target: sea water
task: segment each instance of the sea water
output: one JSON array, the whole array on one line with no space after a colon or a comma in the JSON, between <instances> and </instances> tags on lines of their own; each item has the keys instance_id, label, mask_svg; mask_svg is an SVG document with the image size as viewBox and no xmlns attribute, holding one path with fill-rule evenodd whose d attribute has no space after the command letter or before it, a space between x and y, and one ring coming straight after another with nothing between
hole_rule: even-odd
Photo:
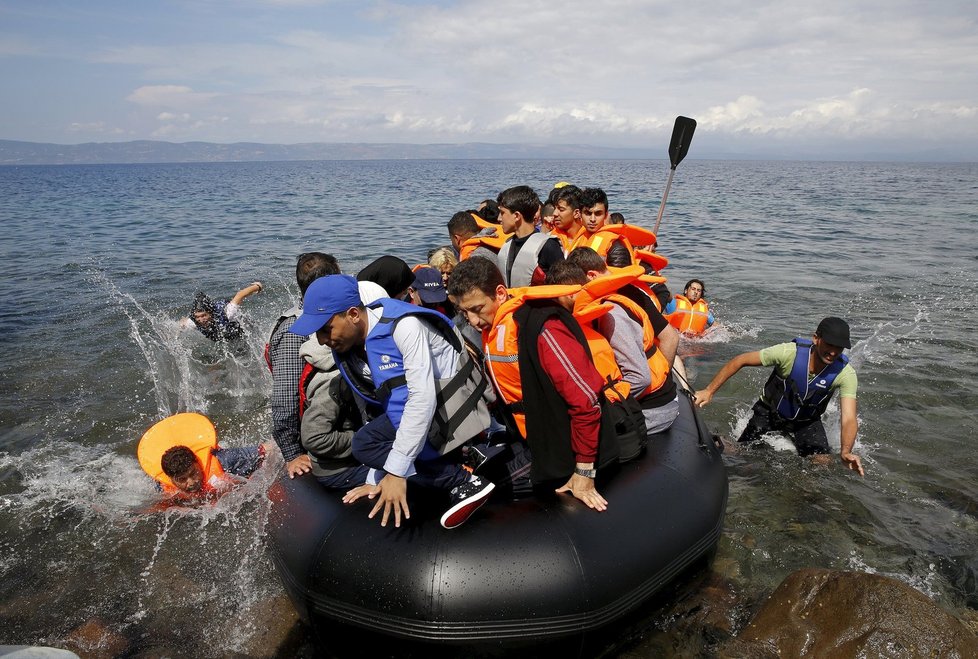
<instances>
[{"instance_id":1,"label":"sea water","mask_svg":"<svg viewBox=\"0 0 978 659\"><path fill-rule=\"evenodd\" d=\"M95 622L102 635L85 636L93 651L112 647L190 656L275 653L263 642L271 607L281 606L282 591L269 558L265 490L283 469L277 454L245 485L211 506L153 511L157 493L134 459L138 438L157 419L192 409L213 418L224 446L244 446L270 438L269 377L260 353L278 313L297 302L294 262L302 251L330 251L351 274L382 253L421 263L430 247L446 244L449 217L512 185L529 184L544 196L556 180L603 187L626 220L651 228L669 170L664 161L383 161L20 167L0 168L0 644L61 644L81 626ZM703 280L720 327L707 338L682 343L693 388L703 388L727 358L811 333L823 315L842 315L852 326L851 360L859 376L859 441L866 477L798 458L789 441L775 436L725 456L730 478L730 502L714 567L747 601L762 597L793 569L809 566L863 570L899 578L953 611L978 608L978 467L976 463L978 340L972 324L978 312L978 165L699 161L687 158L677 172L659 234L673 292L694 276ZM223 298L257 279L266 289L244 302L245 340L229 347L179 328L197 290ZM736 438L768 373L746 368L723 388L703 414L715 433ZM831 444L838 450L839 413L834 401L825 418Z\"/></svg>"}]
</instances>

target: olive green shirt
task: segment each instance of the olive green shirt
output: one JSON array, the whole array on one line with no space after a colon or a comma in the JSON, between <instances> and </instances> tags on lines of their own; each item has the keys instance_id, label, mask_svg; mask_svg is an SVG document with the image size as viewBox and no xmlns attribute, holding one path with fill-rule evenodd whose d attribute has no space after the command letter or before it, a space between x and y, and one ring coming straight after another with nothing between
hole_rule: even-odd
<instances>
[{"instance_id":1,"label":"olive green shirt","mask_svg":"<svg viewBox=\"0 0 978 659\"><path fill-rule=\"evenodd\" d=\"M760 350L761 365L767 367L774 367L780 377L786 378L790 375L796 355L797 345L793 342L787 342ZM838 390L840 398L856 398L858 382L856 372L850 364L846 364L833 381L830 390ZM809 372L809 380L817 373Z\"/></svg>"}]
</instances>

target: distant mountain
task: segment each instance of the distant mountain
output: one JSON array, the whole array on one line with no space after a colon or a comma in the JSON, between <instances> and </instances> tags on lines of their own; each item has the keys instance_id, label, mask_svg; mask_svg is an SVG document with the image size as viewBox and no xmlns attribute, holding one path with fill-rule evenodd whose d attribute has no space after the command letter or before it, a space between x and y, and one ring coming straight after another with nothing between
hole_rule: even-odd
<instances>
[{"instance_id":1,"label":"distant mountain","mask_svg":"<svg viewBox=\"0 0 978 659\"><path fill-rule=\"evenodd\" d=\"M404 144L332 143L279 144L241 143L225 144L201 142L176 143L147 140L66 145L5 140L0 140L0 165L85 164L281 161L402 159L666 159L665 149L611 148L577 145L511 144L471 143L463 144Z\"/></svg>"}]
</instances>

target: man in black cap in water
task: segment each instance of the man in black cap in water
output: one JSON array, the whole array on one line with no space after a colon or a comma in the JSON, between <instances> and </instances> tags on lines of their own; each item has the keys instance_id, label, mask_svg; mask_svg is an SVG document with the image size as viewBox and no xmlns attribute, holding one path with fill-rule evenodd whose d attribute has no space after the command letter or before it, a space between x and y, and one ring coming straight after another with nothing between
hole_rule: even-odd
<instances>
[{"instance_id":1,"label":"man in black cap in water","mask_svg":"<svg viewBox=\"0 0 978 659\"><path fill-rule=\"evenodd\" d=\"M858 379L843 350L851 347L849 325L841 318L827 317L820 322L811 340L801 338L754 352L742 353L726 363L705 389L696 392L695 402L700 408L709 403L718 389L744 366L774 367L761 397L753 406L753 415L738 442L751 442L770 431L784 432L793 440L800 456L830 454L826 434L821 419L834 392L839 390L841 417L841 459L848 468L864 475L860 458L852 453L858 429L856 398Z\"/></svg>"}]
</instances>

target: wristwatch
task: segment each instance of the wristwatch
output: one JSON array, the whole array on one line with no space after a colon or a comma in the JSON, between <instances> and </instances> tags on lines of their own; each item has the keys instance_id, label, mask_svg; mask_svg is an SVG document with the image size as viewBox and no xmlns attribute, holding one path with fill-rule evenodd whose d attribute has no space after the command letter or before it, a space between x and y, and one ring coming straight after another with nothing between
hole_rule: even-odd
<instances>
[{"instance_id":1,"label":"wristwatch","mask_svg":"<svg viewBox=\"0 0 978 659\"><path fill-rule=\"evenodd\" d=\"M595 478L597 474L596 468L584 469L575 466L574 473L577 475L588 478L593 479Z\"/></svg>"}]
</instances>

